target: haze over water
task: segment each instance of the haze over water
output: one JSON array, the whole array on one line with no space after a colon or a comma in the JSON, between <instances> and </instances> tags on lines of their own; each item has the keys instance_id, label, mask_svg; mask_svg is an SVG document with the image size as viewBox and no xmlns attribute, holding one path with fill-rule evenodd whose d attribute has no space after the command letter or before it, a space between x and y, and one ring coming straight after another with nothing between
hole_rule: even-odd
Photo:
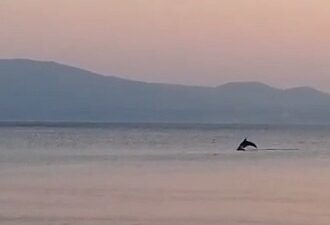
<instances>
[{"instance_id":1,"label":"haze over water","mask_svg":"<svg viewBox=\"0 0 330 225\"><path fill-rule=\"evenodd\" d=\"M264 225L330 225L330 126L241 126L157 124L33 124L4 124L0 122L0 224L9 225ZM103 0L0 0L0 59L24 58L59 62L99 73L133 80L203 86L214 86L233 81L257 81L281 88L308 86L330 93L330 1L322 0ZM189 95L182 99L197 102L195 108L180 102L172 106L170 100L184 92L168 96L167 92L146 92L148 96L158 95L162 101L140 101L145 93L144 83L136 89L124 88L113 89L113 85L95 86L96 98L91 98L94 81L84 80L84 75L81 82L72 78L72 72L68 72L68 81L61 76L63 71L51 75L55 67L38 67L39 73L14 66L12 70L2 69L3 85L0 106L3 121L73 121L114 121L100 115L119 114L126 121L160 121L156 118L168 119L165 112L186 112L196 108L195 114L211 120L210 115L218 114L225 123L244 120L241 115L230 121L216 110L209 114L202 114L203 102L219 103L218 95ZM311 111L311 118L328 117L328 96L309 88L298 88L290 101L265 109L272 111L276 123L278 114L288 118L308 118L292 122L314 122L303 114ZM259 151L236 152L237 146L245 136L259 145ZM252 107L257 109L243 115L262 117L264 107ZM283 100L282 95L270 94L265 102L274 104L274 97ZM134 104L156 110L144 112ZM245 108L238 102L233 109L240 111ZM136 111L147 118L132 118ZM121 97L130 92L136 99ZM119 101L128 104L120 109L112 106L120 106ZM219 109L226 111L226 104L219 104ZM28 117L27 111L42 117ZM286 112L286 106L291 106L292 114ZM235 91L241 99L247 96ZM263 96L265 92L256 92L256 96ZM112 101L108 100L111 95L118 96ZM99 104L89 104L102 98ZM182 121L174 114L174 121ZM87 117L77 115L84 111ZM58 84L50 89L50 84ZM118 117L115 121L124 120Z\"/></svg>"},{"instance_id":2,"label":"haze over water","mask_svg":"<svg viewBox=\"0 0 330 225\"><path fill-rule=\"evenodd\" d=\"M27 224L64 224L79 225L83 224L150 225L211 225L216 224L237 225L241 224L298 225L327 225L330 221L330 175L330 157L329 144L330 127L312 126L265 126L167 125L86 124L82 126L0 126L0 223L16 225ZM258 151L240 152L234 151L241 139L247 136L257 143L262 150Z\"/></svg>"}]
</instances>

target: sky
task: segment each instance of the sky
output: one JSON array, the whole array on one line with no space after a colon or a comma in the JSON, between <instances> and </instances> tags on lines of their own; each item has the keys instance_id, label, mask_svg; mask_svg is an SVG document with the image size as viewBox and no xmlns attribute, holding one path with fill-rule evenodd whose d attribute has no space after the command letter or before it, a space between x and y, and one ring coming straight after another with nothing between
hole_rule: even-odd
<instances>
[{"instance_id":1,"label":"sky","mask_svg":"<svg viewBox=\"0 0 330 225\"><path fill-rule=\"evenodd\" d=\"M107 75L113 75L136 80L197 85L215 86L232 81L260 81L277 87L312 86L330 92L330 0L324 0L0 0L0 58L26 58L64 63Z\"/></svg>"}]
</instances>

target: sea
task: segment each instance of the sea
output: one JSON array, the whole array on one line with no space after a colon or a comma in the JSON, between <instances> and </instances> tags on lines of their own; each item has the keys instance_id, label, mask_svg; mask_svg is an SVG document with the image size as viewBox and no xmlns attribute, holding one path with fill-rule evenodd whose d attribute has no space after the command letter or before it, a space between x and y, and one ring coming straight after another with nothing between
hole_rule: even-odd
<instances>
[{"instance_id":1,"label":"sea","mask_svg":"<svg viewBox=\"0 0 330 225\"><path fill-rule=\"evenodd\" d=\"M80 123L9 123L0 123L0 224L21 225L155 225L330 225L330 126L316 125L213 125L208 124ZM235 151L239 144L245 137L259 145L257 150L252 148L245 151Z\"/></svg>"}]
</instances>

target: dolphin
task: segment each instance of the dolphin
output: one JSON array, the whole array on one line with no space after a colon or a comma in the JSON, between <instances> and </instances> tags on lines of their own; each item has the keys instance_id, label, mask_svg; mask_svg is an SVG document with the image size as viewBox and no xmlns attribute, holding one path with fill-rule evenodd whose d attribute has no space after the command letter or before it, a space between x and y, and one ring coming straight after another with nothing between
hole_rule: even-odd
<instances>
[{"instance_id":1,"label":"dolphin","mask_svg":"<svg viewBox=\"0 0 330 225\"><path fill-rule=\"evenodd\" d=\"M245 138L241 143L237 149L237 151L245 151L245 148L249 146L251 146L257 149L258 148L256 144L247 140L247 138Z\"/></svg>"}]
</instances>

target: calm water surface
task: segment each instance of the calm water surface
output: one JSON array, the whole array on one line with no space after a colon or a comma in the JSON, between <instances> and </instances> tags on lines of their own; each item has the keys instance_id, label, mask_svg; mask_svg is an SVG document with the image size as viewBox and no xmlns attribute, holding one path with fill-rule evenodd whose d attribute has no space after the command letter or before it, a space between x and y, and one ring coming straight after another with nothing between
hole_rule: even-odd
<instances>
[{"instance_id":1,"label":"calm water surface","mask_svg":"<svg viewBox=\"0 0 330 225\"><path fill-rule=\"evenodd\" d=\"M40 124L32 126L9 124L1 124L0 132L0 224L73 224L157 225L214 224L234 225L241 224L330 225L330 127L320 126L225 126L207 125L83 124ZM239 152L233 151L245 136L259 144L260 151Z\"/></svg>"}]
</instances>

